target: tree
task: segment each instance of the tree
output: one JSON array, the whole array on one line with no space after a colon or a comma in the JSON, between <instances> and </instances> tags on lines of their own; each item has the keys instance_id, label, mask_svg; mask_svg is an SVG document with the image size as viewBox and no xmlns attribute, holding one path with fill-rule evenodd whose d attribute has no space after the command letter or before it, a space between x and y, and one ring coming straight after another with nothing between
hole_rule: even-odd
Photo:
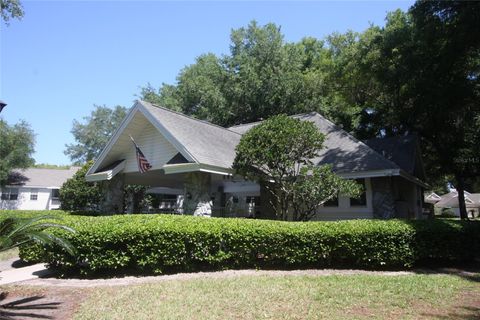
<instances>
[{"instance_id":1,"label":"tree","mask_svg":"<svg viewBox=\"0 0 480 320\"><path fill-rule=\"evenodd\" d=\"M30 125L24 121L19 122L13 126L9 126L4 120L0 119L0 186L5 184L12 169L22 168L26 168L34 164L34 159L31 157L34 151L35 137Z\"/></svg>"},{"instance_id":2,"label":"tree","mask_svg":"<svg viewBox=\"0 0 480 320\"><path fill-rule=\"evenodd\" d=\"M307 221L313 218L319 206L324 204L327 201L336 197L340 194L354 198L359 197L363 191L360 185L353 181L344 179L332 172L330 165L318 166L307 165L301 168L296 181L292 185L292 199L291 199L293 210L294 220L301 221Z\"/></svg>"},{"instance_id":3,"label":"tree","mask_svg":"<svg viewBox=\"0 0 480 320\"><path fill-rule=\"evenodd\" d=\"M163 83L158 91L155 90L149 82L145 87L142 87L139 96L140 99L172 110L177 111L182 111L181 104L177 92L177 87Z\"/></svg>"},{"instance_id":4,"label":"tree","mask_svg":"<svg viewBox=\"0 0 480 320\"><path fill-rule=\"evenodd\" d=\"M50 245L55 244L60 246L73 255L75 250L67 240L46 231L49 228L55 228L64 230L68 232L75 232L72 228L59 224L50 222L50 220L54 220L57 218L46 215L44 216L29 218L9 217L0 221L0 252L8 250L30 242L36 242L43 245Z\"/></svg>"},{"instance_id":5,"label":"tree","mask_svg":"<svg viewBox=\"0 0 480 320\"><path fill-rule=\"evenodd\" d=\"M104 194L103 189L99 183L86 182L85 178L86 174L91 166L93 165L93 161L89 161L80 169L75 173L73 177L67 180L60 188L60 201L62 210L81 211L98 211Z\"/></svg>"},{"instance_id":6,"label":"tree","mask_svg":"<svg viewBox=\"0 0 480 320\"><path fill-rule=\"evenodd\" d=\"M335 99L330 80L335 80L332 74L332 56L329 49L324 46L324 42L313 38L306 38L297 43L286 43L279 27L271 23L260 26L253 20L247 27L236 29L231 32L230 54L218 57L210 53L200 55L193 64L182 69L177 77L177 85L163 85L158 93L149 85L142 89L140 96L148 101L224 126L261 120L279 114L294 114L309 111L318 111L349 129L354 115L348 104L337 105L339 99Z\"/></svg>"},{"instance_id":7,"label":"tree","mask_svg":"<svg viewBox=\"0 0 480 320\"><path fill-rule=\"evenodd\" d=\"M244 134L236 148L236 155L233 166L236 172L249 180L256 181L264 185L273 200L271 204L278 218L284 220L288 219L288 210L292 208L302 211L293 213L295 219L305 220L311 216L311 207L322 203L340 192L347 191L344 185L351 186L354 182L339 183L341 178L336 179L330 168L313 169L311 159L315 158L322 147L325 136L310 122L301 120L284 115L279 115L271 118L254 127ZM310 205L303 206L299 201L308 200ZM308 191L316 197L306 199ZM325 190L316 190L317 187L325 187ZM321 179L326 178L325 183ZM320 185L316 186L317 181Z\"/></svg>"},{"instance_id":8,"label":"tree","mask_svg":"<svg viewBox=\"0 0 480 320\"><path fill-rule=\"evenodd\" d=\"M111 109L105 106L101 106L95 105L95 109L91 112L90 116L84 117L85 123L81 123L75 119L73 122L73 127L71 131L77 143L66 145L66 149L64 152L75 164L80 165L97 157L105 146L110 138L113 134L115 129L118 128L121 122L126 115L127 108L120 106L116 106L115 108Z\"/></svg>"},{"instance_id":9,"label":"tree","mask_svg":"<svg viewBox=\"0 0 480 320\"><path fill-rule=\"evenodd\" d=\"M371 101L371 114L375 116L368 125L375 128L378 133L385 135L405 134L415 132L420 136L426 154L427 169L432 177L450 175L454 177L454 184L458 191L461 217L466 220L467 214L463 195L468 179L480 176L480 169L478 157L480 150L480 133L478 129L480 114L480 106L478 102L480 98L480 59L478 53L480 49L480 37L474 35L480 34L480 2L444 1L417 1L407 14L397 10L387 16L387 23L377 40L376 47L382 53L376 58L370 60L368 71L364 73L364 77L374 79L379 84L376 96L380 102Z\"/></svg>"},{"instance_id":10,"label":"tree","mask_svg":"<svg viewBox=\"0 0 480 320\"><path fill-rule=\"evenodd\" d=\"M8 25L10 19L21 19L24 15L24 13L22 5L20 1L18 0L0 0L0 4L1 16L5 23Z\"/></svg>"}]
</instances>

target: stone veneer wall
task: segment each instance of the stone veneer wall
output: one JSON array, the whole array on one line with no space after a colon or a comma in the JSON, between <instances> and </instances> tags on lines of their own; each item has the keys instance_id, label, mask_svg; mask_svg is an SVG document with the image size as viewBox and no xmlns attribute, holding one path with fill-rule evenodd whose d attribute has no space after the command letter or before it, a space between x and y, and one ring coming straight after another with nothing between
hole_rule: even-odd
<instances>
[{"instance_id":1,"label":"stone veneer wall","mask_svg":"<svg viewBox=\"0 0 480 320\"><path fill-rule=\"evenodd\" d=\"M101 205L101 211L107 214L123 213L124 191L124 176L120 174L115 176L112 180L103 182L103 185L105 196Z\"/></svg>"},{"instance_id":2,"label":"stone veneer wall","mask_svg":"<svg viewBox=\"0 0 480 320\"><path fill-rule=\"evenodd\" d=\"M383 219L395 218L396 214L395 207L395 201L393 192L392 187L392 177L384 177L380 178L371 178L372 195L373 217Z\"/></svg>"},{"instance_id":3,"label":"stone veneer wall","mask_svg":"<svg viewBox=\"0 0 480 320\"><path fill-rule=\"evenodd\" d=\"M211 216L213 203L211 199L210 191L211 180L211 176L209 173L199 172L194 172L186 174L185 189L185 196L183 204L183 210L184 214L187 214L201 216Z\"/></svg>"}]
</instances>

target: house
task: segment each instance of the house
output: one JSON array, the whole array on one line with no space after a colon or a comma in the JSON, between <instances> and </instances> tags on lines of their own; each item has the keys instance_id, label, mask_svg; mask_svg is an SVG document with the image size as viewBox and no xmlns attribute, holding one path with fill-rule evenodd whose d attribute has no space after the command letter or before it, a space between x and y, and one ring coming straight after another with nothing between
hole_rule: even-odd
<instances>
[{"instance_id":1,"label":"house","mask_svg":"<svg viewBox=\"0 0 480 320\"><path fill-rule=\"evenodd\" d=\"M425 203L434 204L438 202L443 199L439 196L439 195L434 192L429 193L431 194L425 195L424 200Z\"/></svg>"},{"instance_id":2,"label":"house","mask_svg":"<svg viewBox=\"0 0 480 320\"><path fill-rule=\"evenodd\" d=\"M451 210L455 216L460 216L458 193L454 188L448 193L441 196L439 201L436 202L434 206L440 213L445 209ZM464 191L465 202L467 211L469 217L478 217L480 214L480 193L471 193Z\"/></svg>"},{"instance_id":3,"label":"house","mask_svg":"<svg viewBox=\"0 0 480 320\"><path fill-rule=\"evenodd\" d=\"M243 134L259 123L253 123L224 128L139 100L130 110L126 117L86 175L87 181L109 181L108 190L109 194L104 205L105 210L115 210L122 201L120 189L123 184L139 184L161 189L168 194L179 194L182 199L180 211L186 214L221 216L252 216L260 218L274 218L266 193L261 185L243 179L234 174L232 167L235 156L235 148ZM424 173L418 146L415 139L411 137L392 139L386 143L378 139L361 142L316 112L293 116L304 121L312 121L326 136L325 147L313 161L316 165L331 164L335 172L344 178L355 179L365 186L365 192L359 200L341 196L319 208L315 219L333 220L337 219L406 217L413 218L422 218L423 190L427 187L424 182ZM129 136L132 136L152 166L148 172L140 173L137 165L135 148ZM407 155L397 150L406 150Z\"/></svg>"},{"instance_id":4,"label":"house","mask_svg":"<svg viewBox=\"0 0 480 320\"><path fill-rule=\"evenodd\" d=\"M7 210L50 210L60 208L59 194L59 190L65 181L73 176L80 167L71 167L68 169L53 169L31 168L13 171L10 175L6 186L0 189L0 209Z\"/></svg>"}]
</instances>

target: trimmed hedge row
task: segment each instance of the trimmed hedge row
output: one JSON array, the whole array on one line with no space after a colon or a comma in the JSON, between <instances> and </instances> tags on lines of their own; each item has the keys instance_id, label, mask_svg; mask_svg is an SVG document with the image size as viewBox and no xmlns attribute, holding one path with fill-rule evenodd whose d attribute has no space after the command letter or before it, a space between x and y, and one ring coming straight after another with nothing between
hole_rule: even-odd
<instances>
[{"instance_id":1,"label":"trimmed hedge row","mask_svg":"<svg viewBox=\"0 0 480 320\"><path fill-rule=\"evenodd\" d=\"M28 261L43 261L65 273L73 273L85 275L140 272L155 273L242 268L313 268L336 267L379 269L404 269L420 264L432 264L440 261L463 262L480 258L480 222L444 221L357 220L334 222L287 222L260 220L209 218L169 215L125 215L102 217L73 216L63 214L63 223L72 227L78 232L70 234L57 230L53 232L63 234L77 248L77 254L74 258L58 247L43 248L37 245L23 246L20 251L21 259Z\"/></svg>"}]
</instances>

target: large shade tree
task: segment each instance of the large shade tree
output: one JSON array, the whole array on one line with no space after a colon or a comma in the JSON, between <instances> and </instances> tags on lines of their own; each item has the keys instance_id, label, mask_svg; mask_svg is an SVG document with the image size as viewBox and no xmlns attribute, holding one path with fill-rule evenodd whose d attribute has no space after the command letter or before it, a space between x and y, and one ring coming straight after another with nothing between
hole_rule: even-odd
<instances>
[{"instance_id":1,"label":"large shade tree","mask_svg":"<svg viewBox=\"0 0 480 320\"><path fill-rule=\"evenodd\" d=\"M394 135L414 132L419 134L425 152L424 157L431 177L451 175L455 186L459 193L460 211L462 219L467 217L463 193L467 182L480 175L480 132L479 128L480 108L480 36L480 2L440 1L419 1L406 13L398 11L389 14L385 28L376 31L377 36L371 42L372 51L377 53L370 58L366 53L361 55L369 67L362 71L363 77L376 81L375 90L377 94L366 101L370 111L364 119L363 126L376 135Z\"/></svg>"},{"instance_id":2,"label":"large shade tree","mask_svg":"<svg viewBox=\"0 0 480 320\"><path fill-rule=\"evenodd\" d=\"M73 120L73 126L71 131L77 143L67 144L64 153L69 156L72 161L76 164L83 164L88 161L93 160L98 156L105 146L126 115L127 108L121 106L117 106L113 108L109 108L105 106L101 106L95 105L95 108L90 115L83 118L84 122L83 123L77 120Z\"/></svg>"},{"instance_id":3,"label":"large shade tree","mask_svg":"<svg viewBox=\"0 0 480 320\"><path fill-rule=\"evenodd\" d=\"M356 116L351 104L342 103L332 83L332 52L324 42L313 38L305 38L297 43L286 42L279 26L272 23L260 26L253 20L249 25L232 31L231 36L230 53L219 57L210 53L200 55L192 65L187 66L179 72L176 85L163 84L159 91L148 85L141 90L140 98L223 126L260 120L279 114L293 114L309 111L318 111L349 129Z\"/></svg>"},{"instance_id":4,"label":"large shade tree","mask_svg":"<svg viewBox=\"0 0 480 320\"><path fill-rule=\"evenodd\" d=\"M35 136L29 124L24 121L22 121L12 126L2 119L0 119L0 186L4 185L7 181L13 169L23 169L33 165L35 160L32 157L34 150L35 140Z\"/></svg>"}]
</instances>

